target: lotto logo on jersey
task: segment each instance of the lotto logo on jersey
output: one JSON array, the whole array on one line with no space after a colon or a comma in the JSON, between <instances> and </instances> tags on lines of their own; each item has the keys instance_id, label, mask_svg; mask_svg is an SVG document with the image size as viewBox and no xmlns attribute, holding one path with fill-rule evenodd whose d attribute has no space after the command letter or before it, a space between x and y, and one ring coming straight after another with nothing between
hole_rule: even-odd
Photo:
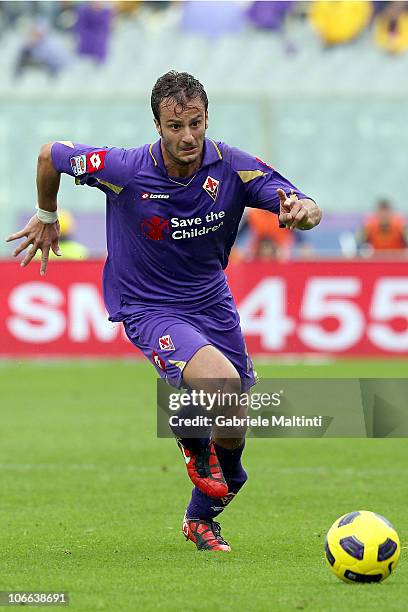
<instances>
[{"instance_id":1,"label":"lotto logo on jersey","mask_svg":"<svg viewBox=\"0 0 408 612\"><path fill-rule=\"evenodd\" d=\"M141 198L145 200L148 199L169 199L169 194L144 192L141 194Z\"/></svg>"},{"instance_id":2,"label":"lotto logo on jersey","mask_svg":"<svg viewBox=\"0 0 408 612\"><path fill-rule=\"evenodd\" d=\"M209 176L208 176L205 181L203 185L203 189L209 194L211 198L215 201L217 197L219 189L219 181Z\"/></svg>"},{"instance_id":3,"label":"lotto logo on jersey","mask_svg":"<svg viewBox=\"0 0 408 612\"><path fill-rule=\"evenodd\" d=\"M157 367L163 371L167 370L166 369L165 363L163 359L154 351L152 353L152 360Z\"/></svg>"},{"instance_id":4,"label":"lotto logo on jersey","mask_svg":"<svg viewBox=\"0 0 408 612\"><path fill-rule=\"evenodd\" d=\"M92 173L103 169L105 165L105 161L106 151L97 151L86 155L87 169L87 173Z\"/></svg>"},{"instance_id":5,"label":"lotto logo on jersey","mask_svg":"<svg viewBox=\"0 0 408 612\"><path fill-rule=\"evenodd\" d=\"M172 340L170 335L166 335L159 338L159 346L161 350L166 350L170 351L171 350L175 350L175 347Z\"/></svg>"},{"instance_id":6,"label":"lotto logo on jersey","mask_svg":"<svg viewBox=\"0 0 408 612\"><path fill-rule=\"evenodd\" d=\"M73 172L74 176L78 176L82 175L86 173L86 155L78 155L80 156L71 157L70 160L71 168Z\"/></svg>"}]
</instances>

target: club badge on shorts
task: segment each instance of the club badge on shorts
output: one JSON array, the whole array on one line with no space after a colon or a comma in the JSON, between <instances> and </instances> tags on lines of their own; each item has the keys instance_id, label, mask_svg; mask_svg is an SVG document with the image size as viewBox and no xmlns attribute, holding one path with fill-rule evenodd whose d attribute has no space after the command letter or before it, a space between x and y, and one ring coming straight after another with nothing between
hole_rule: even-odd
<instances>
[{"instance_id":1,"label":"club badge on shorts","mask_svg":"<svg viewBox=\"0 0 408 612\"><path fill-rule=\"evenodd\" d=\"M165 335L159 338L159 346L161 350L169 351L171 350L175 350L175 347L172 340L170 335Z\"/></svg>"},{"instance_id":2,"label":"club badge on shorts","mask_svg":"<svg viewBox=\"0 0 408 612\"><path fill-rule=\"evenodd\" d=\"M209 176L208 175L203 185L203 189L209 194L211 198L215 201L217 197L219 189L219 181Z\"/></svg>"}]
</instances>

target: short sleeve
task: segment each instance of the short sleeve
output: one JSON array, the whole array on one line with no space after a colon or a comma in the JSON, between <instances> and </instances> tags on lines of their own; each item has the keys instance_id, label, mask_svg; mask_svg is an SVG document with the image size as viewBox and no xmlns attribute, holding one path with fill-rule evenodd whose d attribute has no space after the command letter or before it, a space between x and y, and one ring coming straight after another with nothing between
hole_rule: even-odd
<instances>
[{"instance_id":1,"label":"short sleeve","mask_svg":"<svg viewBox=\"0 0 408 612\"><path fill-rule=\"evenodd\" d=\"M77 184L85 184L98 187L105 191L118 194L135 175L140 167L141 153L141 148L127 149L112 147L98 147L69 142L55 142L52 146L51 153L53 164L57 171L74 177Z\"/></svg>"},{"instance_id":2,"label":"short sleeve","mask_svg":"<svg viewBox=\"0 0 408 612\"><path fill-rule=\"evenodd\" d=\"M254 208L258 208L270 211L279 215L280 206L279 197L276 190L280 188L289 194L291 190L297 195L299 199L312 199L303 192L271 166L264 162L259 158L234 148L224 145L223 150L224 159L229 163L237 174L243 185L246 197L246 206Z\"/></svg>"},{"instance_id":3,"label":"short sleeve","mask_svg":"<svg viewBox=\"0 0 408 612\"><path fill-rule=\"evenodd\" d=\"M248 184L247 191L250 199L248 205L249 207L267 210L277 214L280 212L280 201L277 193L277 189L283 189L288 195L291 191L300 199L312 199L277 171L273 170L261 177L257 177L252 184Z\"/></svg>"}]
</instances>

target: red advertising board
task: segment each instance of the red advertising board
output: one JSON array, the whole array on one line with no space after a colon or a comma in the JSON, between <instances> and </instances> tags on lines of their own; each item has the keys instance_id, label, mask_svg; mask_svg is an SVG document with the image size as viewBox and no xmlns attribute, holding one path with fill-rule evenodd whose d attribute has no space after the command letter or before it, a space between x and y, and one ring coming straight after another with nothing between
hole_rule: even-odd
<instances>
[{"instance_id":1,"label":"red advertising board","mask_svg":"<svg viewBox=\"0 0 408 612\"><path fill-rule=\"evenodd\" d=\"M402 262L317 261L281 263L252 262L231 265L228 269L229 282L240 312L242 326L251 354L326 354L352 356L408 355L408 285L407 264ZM72 262L52 262L45 277L39 277L38 262L22 270L15 261L2 261L0 265L0 356L136 356L140 355L125 337L121 324L109 323L101 296L102 261Z\"/></svg>"}]
</instances>

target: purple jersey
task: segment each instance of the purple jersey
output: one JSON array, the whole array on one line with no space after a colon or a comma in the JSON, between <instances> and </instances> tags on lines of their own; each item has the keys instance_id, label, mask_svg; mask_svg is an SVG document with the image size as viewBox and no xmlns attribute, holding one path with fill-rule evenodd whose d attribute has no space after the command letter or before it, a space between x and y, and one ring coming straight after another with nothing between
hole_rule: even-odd
<instances>
[{"instance_id":1,"label":"purple jersey","mask_svg":"<svg viewBox=\"0 0 408 612\"><path fill-rule=\"evenodd\" d=\"M170 312L195 312L220 302L230 295L224 272L245 206L265 209L279 215L279 200L276 189L293 190L301 198L307 197L276 171L257 158L225 144L205 139L202 165L194 175L187 178L173 178L168 176L162 157L160 140L153 144L131 149L99 148L75 143L55 143L52 148L53 163L57 171L76 177L76 183L97 187L106 194L107 209L106 222L108 254L103 275L103 287L105 303L112 321L121 321L137 306L164 307Z\"/></svg>"}]
</instances>

